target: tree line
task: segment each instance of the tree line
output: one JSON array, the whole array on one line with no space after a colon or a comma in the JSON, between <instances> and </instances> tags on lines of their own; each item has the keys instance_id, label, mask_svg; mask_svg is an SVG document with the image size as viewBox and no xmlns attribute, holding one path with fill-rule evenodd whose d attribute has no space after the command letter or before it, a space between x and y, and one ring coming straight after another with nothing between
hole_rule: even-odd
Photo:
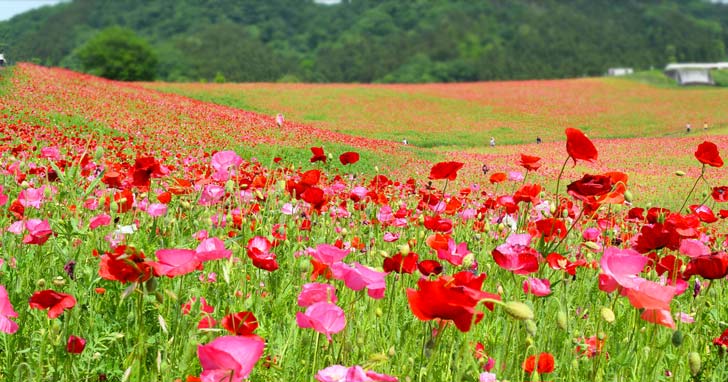
<instances>
[{"instance_id":1,"label":"tree line","mask_svg":"<svg viewBox=\"0 0 728 382\"><path fill-rule=\"evenodd\" d=\"M400 82L439 82L572 77L602 75L609 67L660 68L669 62L724 61L728 30L728 5L700 0L381 0L344 0L334 5L317 4L312 0L76 0L34 10L0 23L0 47L11 61L31 61L50 66L60 66L120 79L155 79L175 81L215 81Z\"/></svg>"}]
</instances>

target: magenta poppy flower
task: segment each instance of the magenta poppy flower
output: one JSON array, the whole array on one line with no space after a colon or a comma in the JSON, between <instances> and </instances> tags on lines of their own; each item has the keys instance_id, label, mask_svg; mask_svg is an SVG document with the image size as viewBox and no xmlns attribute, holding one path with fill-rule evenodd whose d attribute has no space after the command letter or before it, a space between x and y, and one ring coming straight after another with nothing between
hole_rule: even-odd
<instances>
[{"instance_id":1,"label":"magenta poppy flower","mask_svg":"<svg viewBox=\"0 0 728 382\"><path fill-rule=\"evenodd\" d=\"M318 302L309 306L304 313L298 312L296 315L296 322L300 328L312 328L318 332L326 335L327 339L330 341L332 340L331 335L342 331L346 325L346 319L343 310L335 304L326 302Z\"/></svg>"},{"instance_id":2,"label":"magenta poppy flower","mask_svg":"<svg viewBox=\"0 0 728 382\"><path fill-rule=\"evenodd\" d=\"M298 305L302 307L307 307L318 302L324 302L337 303L337 297L335 293L335 287L331 284L315 283L308 283L303 285L302 290L299 294L298 299Z\"/></svg>"},{"instance_id":3,"label":"magenta poppy flower","mask_svg":"<svg viewBox=\"0 0 728 382\"><path fill-rule=\"evenodd\" d=\"M28 244L33 244L40 245L44 244L52 233L48 220L30 219L25 222L25 227L29 232L23 239L23 243Z\"/></svg>"},{"instance_id":4,"label":"magenta poppy flower","mask_svg":"<svg viewBox=\"0 0 728 382\"><path fill-rule=\"evenodd\" d=\"M107 214L101 214L92 218L89 223L89 228L92 230L102 226L108 226L111 222L111 218L112 217Z\"/></svg>"},{"instance_id":5,"label":"magenta poppy flower","mask_svg":"<svg viewBox=\"0 0 728 382\"><path fill-rule=\"evenodd\" d=\"M386 287L385 282L385 278L387 273L376 271L357 262L353 263L351 267L343 262L339 262L334 264L330 267L333 273L333 277L339 280L343 280L348 288L357 291L367 288L368 295L375 299L380 299L384 297L384 292Z\"/></svg>"},{"instance_id":6,"label":"magenta poppy flower","mask_svg":"<svg viewBox=\"0 0 728 382\"><path fill-rule=\"evenodd\" d=\"M197 256L196 252L188 249L162 249L155 252L158 262L149 262L150 266L154 269L154 273L158 276L166 276L172 278L172 277L184 275L192 272L197 269L201 269L201 263Z\"/></svg>"},{"instance_id":7,"label":"magenta poppy flower","mask_svg":"<svg viewBox=\"0 0 728 382\"><path fill-rule=\"evenodd\" d=\"M0 331L9 334L13 334L17 331L19 327L17 323L9 319L11 318L17 318L18 316L17 312L15 312L9 298L7 291L4 286L0 285Z\"/></svg>"},{"instance_id":8,"label":"magenta poppy flower","mask_svg":"<svg viewBox=\"0 0 728 382\"><path fill-rule=\"evenodd\" d=\"M225 248L224 242L218 238L206 238L200 242L195 251L198 259L202 262L213 260L230 258L232 255L232 251Z\"/></svg>"},{"instance_id":9,"label":"magenta poppy flower","mask_svg":"<svg viewBox=\"0 0 728 382\"><path fill-rule=\"evenodd\" d=\"M512 234L506 239L506 243L500 245L492 251L492 255L496 263L502 268L510 271L515 274L526 275L538 271L540 258L540 254L530 247L531 236L528 234Z\"/></svg>"},{"instance_id":10,"label":"magenta poppy flower","mask_svg":"<svg viewBox=\"0 0 728 382\"><path fill-rule=\"evenodd\" d=\"M532 294L536 296L542 297L547 296L551 294L550 283L551 282L547 279L529 278L523 281L523 287L524 293L528 294Z\"/></svg>"},{"instance_id":11,"label":"magenta poppy flower","mask_svg":"<svg viewBox=\"0 0 728 382\"><path fill-rule=\"evenodd\" d=\"M451 238L448 239L447 249L441 248L437 248L437 255L439 259L446 260L452 264L456 266L462 265L465 256L471 253L467 248L467 243L465 242L456 245L454 240Z\"/></svg>"},{"instance_id":12,"label":"magenta poppy flower","mask_svg":"<svg viewBox=\"0 0 728 382\"><path fill-rule=\"evenodd\" d=\"M341 261L349 254L349 250L343 250L335 246L327 244L319 244L314 251L311 252L313 259L322 264L330 266L336 263Z\"/></svg>"},{"instance_id":13,"label":"magenta poppy flower","mask_svg":"<svg viewBox=\"0 0 728 382\"><path fill-rule=\"evenodd\" d=\"M269 242L268 239L260 236L257 236L250 239L246 247L247 251L247 255L252 261L254 266L261 269L266 270L271 272L277 270L279 266L276 260L276 254L269 252L272 248L272 243Z\"/></svg>"},{"instance_id":14,"label":"magenta poppy flower","mask_svg":"<svg viewBox=\"0 0 728 382\"><path fill-rule=\"evenodd\" d=\"M247 336L225 336L219 337L206 345L199 345L197 352L203 371L200 376L202 382L216 382L221 381L240 382L247 378L262 354L265 346L264 340L256 335L249 335Z\"/></svg>"}]
</instances>

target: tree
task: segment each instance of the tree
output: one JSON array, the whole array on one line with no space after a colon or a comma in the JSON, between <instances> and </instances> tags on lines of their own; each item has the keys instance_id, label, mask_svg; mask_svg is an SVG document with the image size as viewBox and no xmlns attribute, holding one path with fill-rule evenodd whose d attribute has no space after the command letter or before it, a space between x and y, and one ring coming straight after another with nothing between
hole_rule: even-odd
<instances>
[{"instance_id":1,"label":"tree","mask_svg":"<svg viewBox=\"0 0 728 382\"><path fill-rule=\"evenodd\" d=\"M149 44L142 38L136 35L132 30L119 27L112 27L103 30L79 49L78 56L85 71L92 74L111 79L124 81L147 80L154 80L158 59Z\"/></svg>"}]
</instances>

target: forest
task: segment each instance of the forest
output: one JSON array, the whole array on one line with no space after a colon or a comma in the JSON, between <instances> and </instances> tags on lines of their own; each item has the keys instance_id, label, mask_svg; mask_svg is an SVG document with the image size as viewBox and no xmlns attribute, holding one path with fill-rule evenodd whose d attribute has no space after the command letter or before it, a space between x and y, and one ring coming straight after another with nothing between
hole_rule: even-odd
<instances>
[{"instance_id":1,"label":"forest","mask_svg":"<svg viewBox=\"0 0 728 382\"><path fill-rule=\"evenodd\" d=\"M137 71L146 77L117 78L176 81L295 82L410 83L577 77L603 75L609 67L633 67L636 71L662 67L669 62L725 61L725 46L728 41L728 5L700 0L639 1L583 0L408 0L345 0L333 5L318 4L312 0L76 0L34 10L0 23L0 47L11 62L29 61L49 66L59 66L101 75L105 72L90 64L93 46L103 47L96 38L106 32L137 41L146 48L139 51L152 56L126 65L149 65Z\"/></svg>"}]
</instances>

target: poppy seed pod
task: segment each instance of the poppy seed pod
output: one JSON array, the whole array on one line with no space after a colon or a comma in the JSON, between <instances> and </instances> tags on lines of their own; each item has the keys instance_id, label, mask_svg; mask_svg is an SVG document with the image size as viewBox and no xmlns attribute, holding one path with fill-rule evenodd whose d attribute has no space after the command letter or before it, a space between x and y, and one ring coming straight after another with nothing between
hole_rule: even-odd
<instances>
[{"instance_id":1,"label":"poppy seed pod","mask_svg":"<svg viewBox=\"0 0 728 382\"><path fill-rule=\"evenodd\" d=\"M602 307L600 311L601 316L605 321L609 323L613 323L615 320L615 315L611 308L606 307Z\"/></svg>"},{"instance_id":2,"label":"poppy seed pod","mask_svg":"<svg viewBox=\"0 0 728 382\"><path fill-rule=\"evenodd\" d=\"M700 355L696 352L690 352L688 355L688 360L689 366L691 373L692 376L695 376L700 372L701 368L701 360Z\"/></svg>"},{"instance_id":3,"label":"poppy seed pod","mask_svg":"<svg viewBox=\"0 0 728 382\"><path fill-rule=\"evenodd\" d=\"M521 302L513 301L508 301L504 306L506 312L512 317L519 320L534 320L534 314L531 308L527 305Z\"/></svg>"}]
</instances>

